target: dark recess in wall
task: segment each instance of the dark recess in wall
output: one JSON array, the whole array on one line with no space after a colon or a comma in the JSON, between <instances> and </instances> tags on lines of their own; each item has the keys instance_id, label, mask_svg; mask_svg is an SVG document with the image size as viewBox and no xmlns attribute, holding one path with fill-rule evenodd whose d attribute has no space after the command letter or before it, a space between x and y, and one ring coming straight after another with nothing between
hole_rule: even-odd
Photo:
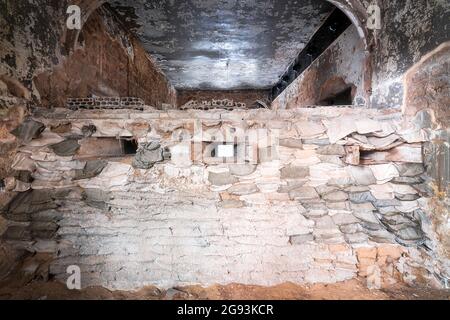
<instances>
[{"instance_id":1,"label":"dark recess in wall","mask_svg":"<svg viewBox=\"0 0 450 320\"><path fill-rule=\"evenodd\" d=\"M336 106L343 105L345 106L352 105L353 101L353 97L352 93L353 89L350 85L349 87L338 93L334 95L328 97L318 103L318 105L325 106Z\"/></svg>"},{"instance_id":2,"label":"dark recess in wall","mask_svg":"<svg viewBox=\"0 0 450 320\"><path fill-rule=\"evenodd\" d=\"M340 10L336 8L313 36L310 41L300 53L293 63L288 69L276 86L271 89L271 102L280 94L300 75L348 28L352 23L348 17Z\"/></svg>"},{"instance_id":3,"label":"dark recess in wall","mask_svg":"<svg viewBox=\"0 0 450 320\"><path fill-rule=\"evenodd\" d=\"M128 140L130 139L123 139L119 140L121 141L123 153L125 155L132 155L136 154L138 148L138 144L136 140L134 139Z\"/></svg>"}]
</instances>

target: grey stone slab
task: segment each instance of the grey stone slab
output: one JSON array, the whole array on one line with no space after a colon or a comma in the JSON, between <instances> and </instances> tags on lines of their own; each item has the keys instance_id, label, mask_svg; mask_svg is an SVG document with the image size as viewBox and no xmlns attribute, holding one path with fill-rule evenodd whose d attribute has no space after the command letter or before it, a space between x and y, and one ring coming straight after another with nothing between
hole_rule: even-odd
<instances>
[{"instance_id":1,"label":"grey stone slab","mask_svg":"<svg viewBox=\"0 0 450 320\"><path fill-rule=\"evenodd\" d=\"M41 133L45 130L45 125L42 123L31 119L27 119L29 120L24 121L21 125L12 131L10 132L19 139L26 143L30 142L32 139L37 138L39 137Z\"/></svg>"},{"instance_id":2,"label":"grey stone slab","mask_svg":"<svg viewBox=\"0 0 450 320\"><path fill-rule=\"evenodd\" d=\"M78 140L74 139L68 139L58 143L50 146L51 149L59 156L66 157L75 155L78 150L80 147Z\"/></svg>"}]
</instances>

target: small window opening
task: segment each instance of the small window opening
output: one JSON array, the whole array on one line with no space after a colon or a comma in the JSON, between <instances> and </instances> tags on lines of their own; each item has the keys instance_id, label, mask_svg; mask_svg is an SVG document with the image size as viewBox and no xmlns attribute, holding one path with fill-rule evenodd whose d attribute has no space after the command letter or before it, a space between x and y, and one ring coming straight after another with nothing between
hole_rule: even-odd
<instances>
[{"instance_id":1,"label":"small window opening","mask_svg":"<svg viewBox=\"0 0 450 320\"><path fill-rule=\"evenodd\" d=\"M137 151L138 147L138 144L136 140L134 139L120 139L123 153L125 155L135 155Z\"/></svg>"},{"instance_id":2,"label":"small window opening","mask_svg":"<svg viewBox=\"0 0 450 320\"><path fill-rule=\"evenodd\" d=\"M214 150L215 157L222 158L233 158L237 156L237 144L218 144Z\"/></svg>"},{"instance_id":3,"label":"small window opening","mask_svg":"<svg viewBox=\"0 0 450 320\"><path fill-rule=\"evenodd\" d=\"M214 158L233 158L237 156L238 152L238 145L236 144L215 144L213 148L211 150L211 157Z\"/></svg>"},{"instance_id":4,"label":"small window opening","mask_svg":"<svg viewBox=\"0 0 450 320\"><path fill-rule=\"evenodd\" d=\"M121 157L129 155L135 155L137 151L138 147L138 142L134 139L130 137L122 137L118 138L114 137L89 137L91 138L86 138L81 141L81 146L78 152L77 157L78 159L87 158L102 158Z\"/></svg>"}]
</instances>

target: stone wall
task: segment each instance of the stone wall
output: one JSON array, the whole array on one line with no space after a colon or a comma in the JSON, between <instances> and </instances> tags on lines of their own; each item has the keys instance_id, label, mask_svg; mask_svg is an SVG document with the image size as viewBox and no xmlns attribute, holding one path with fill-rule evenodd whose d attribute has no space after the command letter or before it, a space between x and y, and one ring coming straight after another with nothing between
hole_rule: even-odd
<instances>
[{"instance_id":1,"label":"stone wall","mask_svg":"<svg viewBox=\"0 0 450 320\"><path fill-rule=\"evenodd\" d=\"M407 0L378 0L382 13L382 29L372 33L373 39L372 57L373 61L373 94L371 100L372 107L383 108L401 107L403 102L404 90L403 76L407 70L420 61L422 57L443 43L450 40L449 31L450 2L438 0L419 1ZM363 0L367 5L373 2L368 0Z\"/></svg>"},{"instance_id":2,"label":"stone wall","mask_svg":"<svg viewBox=\"0 0 450 320\"><path fill-rule=\"evenodd\" d=\"M47 106L64 106L66 96L81 96L93 94L104 95L119 92L122 96L135 95L144 97L147 103L159 106L164 102L176 104L176 92L167 82L162 74L156 70L151 60L138 43L118 26L116 21L103 9L96 12L89 21L78 44L81 48L74 53L64 49L64 42L68 39L65 28L67 1L42 1L38 4L34 2L24 1L2 1L0 5L0 207L2 207L21 190L20 186L11 187L11 182L16 181L18 185L29 182L29 174L10 168L21 140L10 133L29 115L30 107L41 103ZM0 279L12 269L23 252L13 250L0 241ZM6 225L4 220L0 219L0 229L2 234ZM87 4L93 1L74 1L73 4ZM97 41L101 46L96 46L93 41ZM98 50L103 45L107 50Z\"/></svg>"},{"instance_id":3,"label":"stone wall","mask_svg":"<svg viewBox=\"0 0 450 320\"><path fill-rule=\"evenodd\" d=\"M411 117L420 114L429 115L422 118L422 125L433 128L432 135L424 150L427 166L428 175L432 177L434 193L433 204L433 217L440 240L440 250L444 256L450 257L450 226L449 222L450 204L450 107L450 97L448 93L450 89L450 42L446 42L425 56L407 72L404 78L405 93L404 97L403 112Z\"/></svg>"},{"instance_id":4,"label":"stone wall","mask_svg":"<svg viewBox=\"0 0 450 320\"><path fill-rule=\"evenodd\" d=\"M22 83L31 93L33 100L41 105L52 107L64 106L66 97L85 97L89 95L106 96L135 96L144 99L147 104L159 107L164 103L176 105L176 91L157 67L153 60L138 41L122 25L114 15L104 6L97 9L90 15L89 5L95 6L92 1L81 0L70 2L64 1L44 1L38 4L27 1L7 1L0 4L0 76L6 76ZM89 18L83 26L76 45L66 48L70 35L65 25L67 17L66 11L69 4L80 4L83 18Z\"/></svg>"},{"instance_id":5,"label":"stone wall","mask_svg":"<svg viewBox=\"0 0 450 320\"><path fill-rule=\"evenodd\" d=\"M363 39L361 39L355 26L352 25L307 69L273 101L272 105L274 109L286 109L316 105L323 105L322 101L327 98L341 92L347 88L352 88L352 101L347 104L365 104L366 100L366 95L364 87L365 61L366 59Z\"/></svg>"},{"instance_id":6,"label":"stone wall","mask_svg":"<svg viewBox=\"0 0 450 320\"><path fill-rule=\"evenodd\" d=\"M83 286L99 285L114 289L134 289L151 284L163 287L191 284L239 283L269 285L290 281L296 283L336 282L364 276L370 285L387 285L397 282L443 284L448 276L448 260L437 252L437 239L429 205L428 176L423 172L422 145L428 138L429 129L422 126L423 113L412 119L403 119L400 113L346 108L318 108L273 111L265 110L239 111L182 111L125 113L118 111L101 112L56 110L50 113L44 111L36 112L32 120L46 125L40 137L23 144L13 163L13 169L32 172L33 182L26 184L13 179L10 185L23 191L2 211L7 224L2 237L9 245L31 251L52 253L55 258L49 271L63 281L67 278L66 269L69 265L81 266ZM95 157L95 139L108 138L135 138L139 143L137 154L112 158ZM236 147L234 159L216 158L212 150L224 141Z\"/></svg>"},{"instance_id":7,"label":"stone wall","mask_svg":"<svg viewBox=\"0 0 450 320\"><path fill-rule=\"evenodd\" d=\"M51 107L60 107L65 105L66 99L71 97L112 96L132 96L141 98L149 105L160 107L164 104L176 105L176 91L168 81L166 77L158 68L153 60L138 41L122 27L117 18L106 7L101 7L89 17L79 36L79 47L61 64L50 71L38 74L34 81L41 98L41 105Z\"/></svg>"},{"instance_id":8,"label":"stone wall","mask_svg":"<svg viewBox=\"0 0 450 320\"><path fill-rule=\"evenodd\" d=\"M221 100L225 99L232 100L238 103L245 103L247 107L252 107L259 100L269 105L269 90L246 90L224 91L209 91L187 90L179 90L177 97L177 104L179 108L192 100L195 100L200 102L205 101L217 100Z\"/></svg>"},{"instance_id":9,"label":"stone wall","mask_svg":"<svg viewBox=\"0 0 450 320\"><path fill-rule=\"evenodd\" d=\"M9 177L20 180L27 180L28 173L13 170L11 166L20 144L19 139L11 133L23 122L28 112L28 107L31 97L31 92L15 79L4 76L0 76L0 207L4 207L9 201L18 194L13 191L9 188L8 181L12 181L7 179ZM15 267L16 263L23 253L23 251L15 251L5 245L0 238L0 280L10 272ZM0 233L4 233L7 227L7 223L5 219L0 216Z\"/></svg>"},{"instance_id":10,"label":"stone wall","mask_svg":"<svg viewBox=\"0 0 450 320\"><path fill-rule=\"evenodd\" d=\"M448 33L449 25L450 4L446 1L438 0L421 1L405 0L376 0L328 0L351 16L353 23L357 25L358 33L364 36L365 48L370 55L365 71L372 75L371 79L365 79L371 88L369 106L376 108L401 108L404 96L404 90L403 75L425 55L433 50L443 43L450 40ZM367 19L367 9L372 3L380 6L382 18L380 30L368 30L366 25Z\"/></svg>"}]
</instances>

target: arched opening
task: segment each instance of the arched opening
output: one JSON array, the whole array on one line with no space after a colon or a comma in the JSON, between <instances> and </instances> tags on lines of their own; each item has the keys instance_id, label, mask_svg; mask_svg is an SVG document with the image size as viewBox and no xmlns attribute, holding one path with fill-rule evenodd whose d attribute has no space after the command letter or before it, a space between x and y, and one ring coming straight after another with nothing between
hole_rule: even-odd
<instances>
[{"instance_id":1,"label":"arched opening","mask_svg":"<svg viewBox=\"0 0 450 320\"><path fill-rule=\"evenodd\" d=\"M371 58L369 53L365 29L353 13L344 5L337 1L327 1L336 6L334 10L315 33L306 46L290 66L276 86L272 88L271 96L274 102L273 107L277 109L287 109L294 107L341 105L369 106L370 99L372 71L370 67Z\"/></svg>"}]
</instances>

